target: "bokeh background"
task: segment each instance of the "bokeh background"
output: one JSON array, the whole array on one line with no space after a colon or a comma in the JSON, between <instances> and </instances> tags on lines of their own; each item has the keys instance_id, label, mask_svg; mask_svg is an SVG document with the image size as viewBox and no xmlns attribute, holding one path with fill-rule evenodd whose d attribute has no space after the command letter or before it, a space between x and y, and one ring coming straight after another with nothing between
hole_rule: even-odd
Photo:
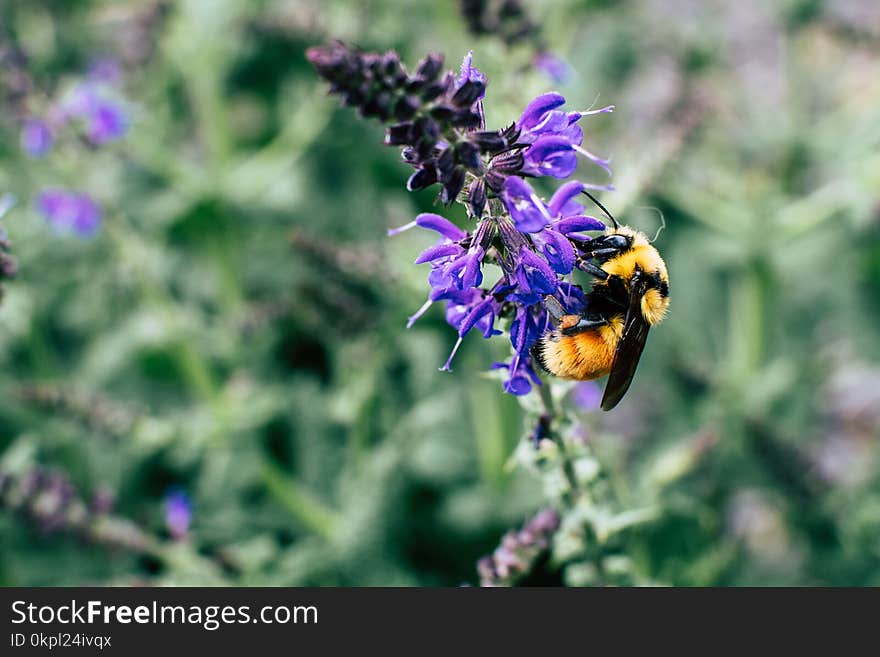
<instances>
[{"instance_id":1,"label":"bokeh background","mask_svg":"<svg viewBox=\"0 0 880 657\"><path fill-rule=\"evenodd\" d=\"M547 473L516 465L530 423L520 404L483 373L510 348L506 341L467 336L452 373L437 372L456 338L436 307L409 331L403 324L426 297L425 271L411 262L431 238L411 232L387 240L384 231L434 207L435 192L406 193L408 169L382 141L382 128L338 107L305 59L304 49L336 37L375 50L396 49L411 67L429 51L442 52L453 69L469 49L490 81L485 105L490 124L505 125L538 93L558 89L575 109L614 102L617 111L586 122L590 150L613 157L615 191L602 197L619 218L652 234L665 217L658 245L670 268L672 303L670 318L652 333L632 389L612 413L576 409L579 431L603 490L572 539L562 539L524 581L576 584L764 585L779 584L880 585L880 6L871 0L671 1L535 0L524 5L539 38L471 34L455 0L292 0L91 1L5 0L0 5L0 193L13 193L17 203L2 219L19 270L0 303L0 580L1 584L455 585L479 582L474 563L547 502ZM100 146L67 132L40 158L22 149L21 130L30 117L44 117L101 62L119 64L106 86L126 118L124 135ZM99 230L83 236L47 220L34 200L47 188L77 189L93 198L103 212ZM535 61L537 46L568 62L569 78L555 81ZM585 162L578 177L605 183Z\"/></svg>"}]
</instances>

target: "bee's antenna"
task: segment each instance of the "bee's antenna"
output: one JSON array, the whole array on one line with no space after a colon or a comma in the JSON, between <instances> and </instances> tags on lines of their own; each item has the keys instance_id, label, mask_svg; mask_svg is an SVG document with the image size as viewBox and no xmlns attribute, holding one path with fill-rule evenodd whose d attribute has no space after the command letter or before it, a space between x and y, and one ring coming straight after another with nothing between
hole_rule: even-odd
<instances>
[{"instance_id":1,"label":"bee's antenna","mask_svg":"<svg viewBox=\"0 0 880 657\"><path fill-rule=\"evenodd\" d=\"M652 243L656 241L660 234L666 227L666 223L664 213L658 208L654 206L639 206L639 209L653 210L657 212L661 220L661 224L658 228L654 236L650 241Z\"/></svg>"},{"instance_id":2,"label":"bee's antenna","mask_svg":"<svg viewBox=\"0 0 880 657\"><path fill-rule=\"evenodd\" d=\"M619 229L619 225L617 221L598 199L595 198L592 194L585 190L581 191L585 195L597 205L611 221L615 229Z\"/></svg>"}]
</instances>

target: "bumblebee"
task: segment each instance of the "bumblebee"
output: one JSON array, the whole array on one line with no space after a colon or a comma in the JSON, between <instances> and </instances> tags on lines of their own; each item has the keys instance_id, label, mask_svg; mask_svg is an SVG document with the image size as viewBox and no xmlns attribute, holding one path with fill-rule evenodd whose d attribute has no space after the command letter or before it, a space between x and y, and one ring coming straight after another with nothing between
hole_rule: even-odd
<instances>
[{"instance_id":1,"label":"bumblebee","mask_svg":"<svg viewBox=\"0 0 880 657\"><path fill-rule=\"evenodd\" d=\"M578 268L594 277L593 288L586 296L585 311L581 314L567 314L561 303L552 296L546 297L544 303L554 327L540 338L533 352L545 370L559 377L578 380L592 380L609 374L600 407L607 412L615 407L627 391L633 378L651 326L663 320L669 306L669 282L665 262L644 234L627 226L621 226L595 198L587 194L608 216L614 226L595 239L578 243L583 255L577 262Z\"/></svg>"}]
</instances>

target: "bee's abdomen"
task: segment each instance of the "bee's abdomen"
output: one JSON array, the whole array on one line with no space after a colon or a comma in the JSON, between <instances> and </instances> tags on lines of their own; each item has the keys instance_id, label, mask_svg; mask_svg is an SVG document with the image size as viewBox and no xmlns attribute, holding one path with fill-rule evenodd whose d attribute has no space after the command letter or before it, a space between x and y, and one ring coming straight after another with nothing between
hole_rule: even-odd
<instances>
[{"instance_id":1,"label":"bee's abdomen","mask_svg":"<svg viewBox=\"0 0 880 657\"><path fill-rule=\"evenodd\" d=\"M582 332L572 336L565 336L556 331L547 334L538 345L537 351L541 363L546 370L559 377L580 380L587 380L599 378L609 374L614 355L613 344L609 344L601 329Z\"/></svg>"}]
</instances>

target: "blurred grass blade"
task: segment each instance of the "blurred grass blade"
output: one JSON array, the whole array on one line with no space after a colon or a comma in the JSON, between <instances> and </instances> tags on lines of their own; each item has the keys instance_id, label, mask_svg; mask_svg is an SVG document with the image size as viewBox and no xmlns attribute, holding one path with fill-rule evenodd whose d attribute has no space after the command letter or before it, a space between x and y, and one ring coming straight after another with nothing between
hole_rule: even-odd
<instances>
[{"instance_id":1,"label":"blurred grass blade","mask_svg":"<svg viewBox=\"0 0 880 657\"><path fill-rule=\"evenodd\" d=\"M273 464L265 464L263 471L263 481L267 489L275 499L309 530L329 541L333 539L338 520L337 514L328 508L311 493L277 466Z\"/></svg>"}]
</instances>

